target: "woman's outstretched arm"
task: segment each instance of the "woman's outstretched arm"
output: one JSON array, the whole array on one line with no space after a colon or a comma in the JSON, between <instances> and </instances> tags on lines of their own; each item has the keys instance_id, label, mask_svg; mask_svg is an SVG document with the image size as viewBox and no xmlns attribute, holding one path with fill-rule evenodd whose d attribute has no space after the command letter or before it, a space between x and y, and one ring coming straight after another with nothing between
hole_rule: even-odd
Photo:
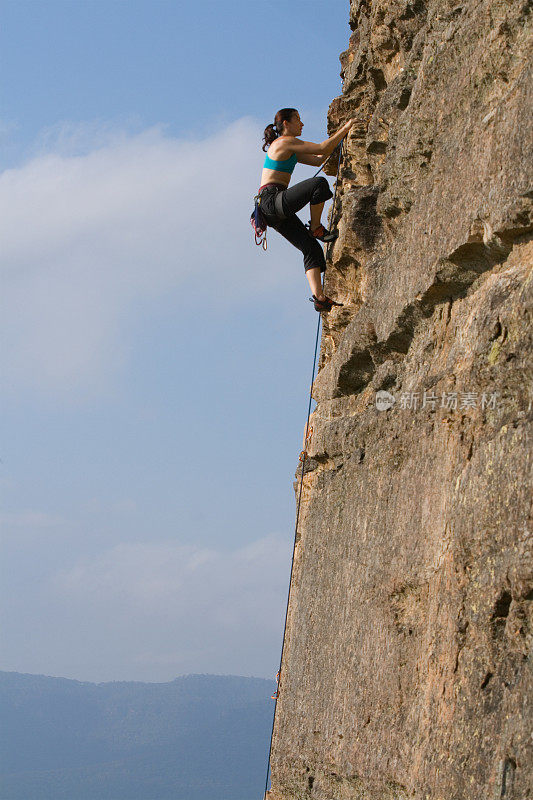
<instances>
[{"instance_id":1,"label":"woman's outstretched arm","mask_svg":"<svg viewBox=\"0 0 533 800\"><path fill-rule=\"evenodd\" d=\"M309 154L322 157L320 161L315 165L319 166L322 162L322 158L330 155L348 132L350 128L357 120L352 118L334 134L326 140L320 143L307 142L294 137L286 137L284 145L298 156L299 161L300 155L304 156Z\"/></svg>"},{"instance_id":2,"label":"woman's outstretched arm","mask_svg":"<svg viewBox=\"0 0 533 800\"><path fill-rule=\"evenodd\" d=\"M298 153L298 162L306 165L317 166L321 166L326 160L327 156L319 156L310 154L306 154Z\"/></svg>"}]
</instances>

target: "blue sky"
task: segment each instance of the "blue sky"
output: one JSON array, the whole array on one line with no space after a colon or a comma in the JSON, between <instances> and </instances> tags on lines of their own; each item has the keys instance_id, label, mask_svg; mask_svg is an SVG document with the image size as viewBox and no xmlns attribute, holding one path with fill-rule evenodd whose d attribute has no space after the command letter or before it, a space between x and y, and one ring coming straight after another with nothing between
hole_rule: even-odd
<instances>
[{"instance_id":1,"label":"blue sky","mask_svg":"<svg viewBox=\"0 0 533 800\"><path fill-rule=\"evenodd\" d=\"M294 523L293 478L303 433L316 320L298 252L271 233L268 254L253 246L248 219L261 168L260 133L280 106L299 107L308 139L324 139L327 105L341 91L338 56L348 42L348 2L243 3L113 2L2 2L2 51L0 226L4 296L4 382L2 572L4 618L1 668L91 680L166 680L191 671L272 676L278 663ZM311 169L298 166L293 180L308 178Z\"/></svg>"}]
</instances>

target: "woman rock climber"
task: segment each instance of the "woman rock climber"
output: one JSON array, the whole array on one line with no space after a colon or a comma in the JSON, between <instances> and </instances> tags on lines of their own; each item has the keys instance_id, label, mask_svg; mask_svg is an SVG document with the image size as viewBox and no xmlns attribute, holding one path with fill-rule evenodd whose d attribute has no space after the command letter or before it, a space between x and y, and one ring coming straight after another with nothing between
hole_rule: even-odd
<instances>
[{"instance_id":1,"label":"woman rock climber","mask_svg":"<svg viewBox=\"0 0 533 800\"><path fill-rule=\"evenodd\" d=\"M321 216L325 201L333 196L327 180L323 177L314 177L300 182L289 188L290 177L297 162L313 166L321 166L342 140L356 120L350 120L335 134L321 143L306 142L298 138L304 126L296 109L284 108L276 113L274 123L267 126L264 132L263 150L267 151L259 189L260 207L268 225L273 228L303 253L305 270L313 296L314 306L317 311L330 311L333 305L341 305L324 295L320 273L325 271L325 257L320 241L328 242L337 238L337 233L328 231L321 223ZM311 221L306 227L296 215L309 202Z\"/></svg>"}]
</instances>

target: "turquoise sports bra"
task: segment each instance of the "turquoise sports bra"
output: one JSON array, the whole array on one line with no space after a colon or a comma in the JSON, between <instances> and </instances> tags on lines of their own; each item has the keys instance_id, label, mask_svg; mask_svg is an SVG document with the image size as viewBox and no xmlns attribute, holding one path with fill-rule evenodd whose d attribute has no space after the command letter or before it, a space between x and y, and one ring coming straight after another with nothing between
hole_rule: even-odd
<instances>
[{"instance_id":1,"label":"turquoise sports bra","mask_svg":"<svg viewBox=\"0 0 533 800\"><path fill-rule=\"evenodd\" d=\"M296 164L298 160L295 152L292 156L287 159L278 161L271 159L267 153L265 157L264 168L270 169L283 172L292 173Z\"/></svg>"}]
</instances>

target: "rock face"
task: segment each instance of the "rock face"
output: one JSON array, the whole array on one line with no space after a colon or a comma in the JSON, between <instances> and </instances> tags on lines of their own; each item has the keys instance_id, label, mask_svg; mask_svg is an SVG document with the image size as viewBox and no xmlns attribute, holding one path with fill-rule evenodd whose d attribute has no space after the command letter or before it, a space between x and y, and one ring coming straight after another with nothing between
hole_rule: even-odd
<instances>
[{"instance_id":1,"label":"rock face","mask_svg":"<svg viewBox=\"0 0 533 800\"><path fill-rule=\"evenodd\" d=\"M521 0L351 0L349 49L341 55L343 94L332 103L328 119L331 132L351 116L361 121L351 129L340 170L339 195L334 215L340 231L326 272L326 292L346 305L325 315L311 436L308 452L273 743L271 800L524 800L533 797L532 697L533 559L531 540L531 448L528 440L533 404L531 373L531 319L533 228L531 7Z\"/></svg>"}]
</instances>

